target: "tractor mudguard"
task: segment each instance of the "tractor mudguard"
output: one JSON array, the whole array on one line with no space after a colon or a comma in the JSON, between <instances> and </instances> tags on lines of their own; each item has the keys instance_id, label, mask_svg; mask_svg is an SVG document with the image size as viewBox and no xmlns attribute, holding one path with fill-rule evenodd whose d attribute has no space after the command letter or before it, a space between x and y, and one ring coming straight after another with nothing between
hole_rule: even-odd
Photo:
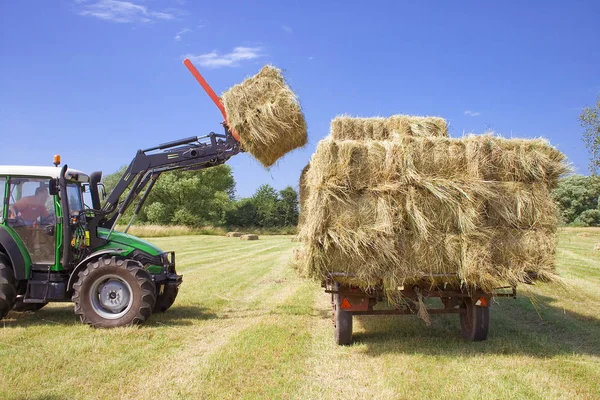
<instances>
[{"instance_id":1,"label":"tractor mudguard","mask_svg":"<svg viewBox=\"0 0 600 400\"><path fill-rule=\"evenodd\" d=\"M10 260L16 280L23 280L27 279L25 258L23 256L15 240L6 229L6 228L0 225L0 245L4 250Z\"/></svg>"},{"instance_id":2,"label":"tractor mudguard","mask_svg":"<svg viewBox=\"0 0 600 400\"><path fill-rule=\"evenodd\" d=\"M110 254L111 255L119 255L126 251L125 250L119 249L106 249L104 250L100 250L93 253L78 263L71 273L67 285L67 291L71 290L73 285L77 278L79 272L87 267L87 264L90 260L98 258L101 256Z\"/></svg>"}]
</instances>

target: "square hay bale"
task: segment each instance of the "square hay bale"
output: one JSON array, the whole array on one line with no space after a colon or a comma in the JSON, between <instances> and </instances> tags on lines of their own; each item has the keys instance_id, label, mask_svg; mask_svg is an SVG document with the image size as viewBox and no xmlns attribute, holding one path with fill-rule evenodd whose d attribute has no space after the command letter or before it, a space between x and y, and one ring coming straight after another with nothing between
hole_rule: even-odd
<instances>
[{"instance_id":1,"label":"square hay bale","mask_svg":"<svg viewBox=\"0 0 600 400\"><path fill-rule=\"evenodd\" d=\"M251 154L266 167L273 165L280 157L297 148L304 146L307 142L307 131L305 119L296 96L286 83L280 70L272 66L268 65L263 67L259 73L234 86L222 94L222 99L227 115L227 124L239 134L242 147Z\"/></svg>"},{"instance_id":2,"label":"square hay bale","mask_svg":"<svg viewBox=\"0 0 600 400\"><path fill-rule=\"evenodd\" d=\"M377 117L367 118L344 116L339 116L333 119L331 123L331 137L335 140L388 140L394 137L403 135L425 137L431 136L436 137L448 137L448 132L447 125L444 119L437 117L425 117L402 115L395 115L388 118Z\"/></svg>"},{"instance_id":3,"label":"square hay bale","mask_svg":"<svg viewBox=\"0 0 600 400\"><path fill-rule=\"evenodd\" d=\"M240 236L241 240L257 240L259 239L258 235L254 234L245 234Z\"/></svg>"},{"instance_id":4,"label":"square hay bale","mask_svg":"<svg viewBox=\"0 0 600 400\"><path fill-rule=\"evenodd\" d=\"M570 168L565 162L564 154L552 146L544 139L507 139L488 134L479 136L470 136L466 139L474 141L476 147L475 154L479 161L481 174L485 180L496 181L512 181L532 183L543 183L551 189L555 188L559 178L566 173L570 172Z\"/></svg>"},{"instance_id":5,"label":"square hay bale","mask_svg":"<svg viewBox=\"0 0 600 400\"><path fill-rule=\"evenodd\" d=\"M544 281L553 281L557 279L555 268L555 256L557 241L556 229L521 229L499 228L493 230L492 245L492 263L507 282L526 282L530 279L538 279Z\"/></svg>"},{"instance_id":6,"label":"square hay bale","mask_svg":"<svg viewBox=\"0 0 600 400\"><path fill-rule=\"evenodd\" d=\"M502 227L518 229L553 229L559 224L559 213L556 201L552 197L551 192L546 184L540 183L506 182L488 182L487 184L490 189L490 195L486 197L485 212L487 216L487 225L491 227Z\"/></svg>"},{"instance_id":7,"label":"square hay bale","mask_svg":"<svg viewBox=\"0 0 600 400\"><path fill-rule=\"evenodd\" d=\"M242 233L238 232L229 232L225 235L228 237L241 237L242 235Z\"/></svg>"}]
</instances>

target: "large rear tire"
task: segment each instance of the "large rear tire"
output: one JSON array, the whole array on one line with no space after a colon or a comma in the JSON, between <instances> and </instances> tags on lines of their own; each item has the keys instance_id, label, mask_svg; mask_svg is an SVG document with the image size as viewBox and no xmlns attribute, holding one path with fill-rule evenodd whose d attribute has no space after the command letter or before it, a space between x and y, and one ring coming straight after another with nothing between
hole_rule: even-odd
<instances>
[{"instance_id":1,"label":"large rear tire","mask_svg":"<svg viewBox=\"0 0 600 400\"><path fill-rule=\"evenodd\" d=\"M486 340L489 332L490 314L489 307L478 306L474 304L473 299L467 297L462 300L460 307L466 311L460 314L461 331L465 339L472 341L482 341Z\"/></svg>"},{"instance_id":2,"label":"large rear tire","mask_svg":"<svg viewBox=\"0 0 600 400\"><path fill-rule=\"evenodd\" d=\"M156 300L156 289L150 273L134 260L119 258L113 256L98 259L89 263L85 269L78 274L78 280L73 286L73 300L75 304L75 312L80 318L83 323L99 328L109 328L142 324L151 316Z\"/></svg>"},{"instance_id":3,"label":"large rear tire","mask_svg":"<svg viewBox=\"0 0 600 400\"><path fill-rule=\"evenodd\" d=\"M173 304L178 294L178 286L174 285L170 285L166 284L168 285L164 285L163 292L161 293L159 292L160 288L157 288L157 296L156 301L153 312L156 313L160 313L164 312L170 308Z\"/></svg>"},{"instance_id":4,"label":"large rear tire","mask_svg":"<svg viewBox=\"0 0 600 400\"><path fill-rule=\"evenodd\" d=\"M350 345L353 341L352 335L353 325L353 317L352 312L344 311L341 307L342 296L335 292L333 299L334 325L334 335L335 343L339 345ZM335 286L339 291L339 284Z\"/></svg>"},{"instance_id":5,"label":"large rear tire","mask_svg":"<svg viewBox=\"0 0 600 400\"><path fill-rule=\"evenodd\" d=\"M24 303L23 300L23 296L17 296L15 303L12 309L12 311L19 312L37 311L44 307L44 306L48 304L47 302L43 303Z\"/></svg>"},{"instance_id":6,"label":"large rear tire","mask_svg":"<svg viewBox=\"0 0 600 400\"><path fill-rule=\"evenodd\" d=\"M4 318L13 307L15 302L17 293L14 277L14 273L11 267L10 260L5 255L0 253L0 320Z\"/></svg>"}]
</instances>

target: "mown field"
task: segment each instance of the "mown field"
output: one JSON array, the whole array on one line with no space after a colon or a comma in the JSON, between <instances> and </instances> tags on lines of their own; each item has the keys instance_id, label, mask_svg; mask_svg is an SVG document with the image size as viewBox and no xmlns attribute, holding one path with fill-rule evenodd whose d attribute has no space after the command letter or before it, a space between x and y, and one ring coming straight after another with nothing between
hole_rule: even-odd
<instances>
[{"instance_id":1,"label":"mown field","mask_svg":"<svg viewBox=\"0 0 600 400\"><path fill-rule=\"evenodd\" d=\"M316 282L301 280L289 266L288 257L296 244L287 236L262 237L258 242L214 236L189 236L149 239L165 250L176 250L179 268L185 279L176 303L167 313L154 315L146 325L138 328L99 330L80 325L70 304L53 304L35 313L10 313L0 324L0 399L76 399L97 398L128 399L229 399L246 398L269 399L338 399L523 398L531 399L600 398L600 253L593 248L600 239L600 229L570 229L562 232L558 254L559 270L568 285L566 289L541 284L529 288L534 301L522 295L516 300L502 299L493 305L491 333L487 342L471 343L460 338L458 316L434 316L430 328L415 317L355 317L355 344L344 348L334 345L329 298Z\"/></svg>"}]
</instances>

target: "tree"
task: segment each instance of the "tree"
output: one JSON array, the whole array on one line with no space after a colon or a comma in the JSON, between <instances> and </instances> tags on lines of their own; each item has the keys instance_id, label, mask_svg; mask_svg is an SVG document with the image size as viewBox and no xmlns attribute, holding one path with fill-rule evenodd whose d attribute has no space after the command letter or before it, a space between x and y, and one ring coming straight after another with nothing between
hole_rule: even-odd
<instances>
[{"instance_id":1,"label":"tree","mask_svg":"<svg viewBox=\"0 0 600 400\"><path fill-rule=\"evenodd\" d=\"M258 216L258 226L263 227L272 227L277 226L279 221L278 214L278 203L279 201L277 193L273 187L267 184L262 184L253 195L252 200L256 208Z\"/></svg>"},{"instance_id":2,"label":"tree","mask_svg":"<svg viewBox=\"0 0 600 400\"><path fill-rule=\"evenodd\" d=\"M290 186L289 186L279 192L279 196L280 200L278 204L279 210L278 214L279 218L279 226L294 226L298 224L299 210L298 203L298 193Z\"/></svg>"},{"instance_id":3,"label":"tree","mask_svg":"<svg viewBox=\"0 0 600 400\"><path fill-rule=\"evenodd\" d=\"M234 203L230 209L225 212L225 221L226 225L234 227L255 227L259 225L258 213L252 198L244 198Z\"/></svg>"},{"instance_id":4,"label":"tree","mask_svg":"<svg viewBox=\"0 0 600 400\"><path fill-rule=\"evenodd\" d=\"M143 210L138 217L138 221L147 221L159 224L181 224L193 226L199 226L208 224L219 225L224 224L225 212L233 198L235 185L231 169L228 165L221 165L198 171L174 171L165 173L161 175L147 199ZM118 172L106 176L103 181L108 192L114 188L127 167L123 167ZM131 211L135 207L130 207L128 215Z\"/></svg>"},{"instance_id":5,"label":"tree","mask_svg":"<svg viewBox=\"0 0 600 400\"><path fill-rule=\"evenodd\" d=\"M585 107L579 117L581 125L584 129L583 140L590 154L590 172L595 175L600 165L600 97L599 95L595 106L591 107Z\"/></svg>"},{"instance_id":6,"label":"tree","mask_svg":"<svg viewBox=\"0 0 600 400\"><path fill-rule=\"evenodd\" d=\"M600 177L592 176L573 175L560 180L558 186L553 192L553 196L558 203L560 212L565 223L571 223L585 211L598 208L598 199L600 195Z\"/></svg>"}]
</instances>

